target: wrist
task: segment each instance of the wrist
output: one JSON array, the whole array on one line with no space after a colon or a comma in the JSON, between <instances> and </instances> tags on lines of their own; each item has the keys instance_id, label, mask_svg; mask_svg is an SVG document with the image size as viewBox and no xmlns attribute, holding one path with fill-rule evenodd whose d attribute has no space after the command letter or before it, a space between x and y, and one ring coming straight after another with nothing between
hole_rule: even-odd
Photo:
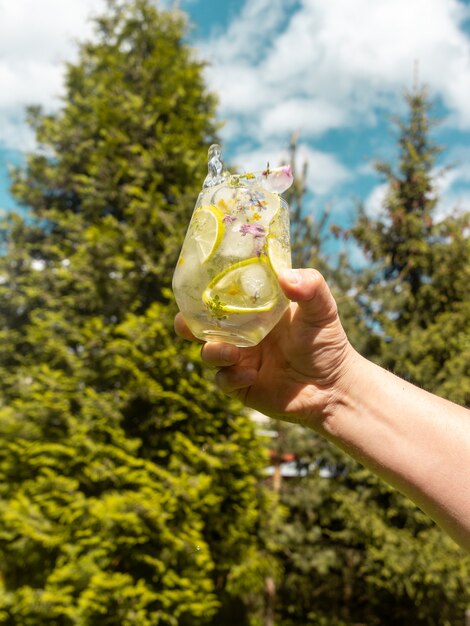
<instances>
[{"instance_id":1,"label":"wrist","mask_svg":"<svg viewBox=\"0 0 470 626\"><path fill-rule=\"evenodd\" d=\"M347 414L351 415L356 411L361 394L366 393L366 389L361 389L361 383L364 379L364 373L368 367L372 364L363 357L348 342L345 346L340 368L334 385L331 390L328 402L325 407L323 418L321 424L322 433L330 438L339 436L338 427L338 422Z\"/></svg>"}]
</instances>

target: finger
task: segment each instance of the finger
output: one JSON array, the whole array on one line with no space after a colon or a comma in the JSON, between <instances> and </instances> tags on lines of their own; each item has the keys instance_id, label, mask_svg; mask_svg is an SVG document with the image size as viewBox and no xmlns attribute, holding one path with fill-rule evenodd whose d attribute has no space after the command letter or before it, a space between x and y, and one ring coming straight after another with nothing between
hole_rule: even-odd
<instances>
[{"instance_id":1,"label":"finger","mask_svg":"<svg viewBox=\"0 0 470 626\"><path fill-rule=\"evenodd\" d=\"M320 323L334 318L337 314L337 305L325 280L321 274L316 269L297 269L293 270L283 270L279 275L279 282L284 292L289 299L297 302L303 313L310 323Z\"/></svg>"},{"instance_id":2,"label":"finger","mask_svg":"<svg viewBox=\"0 0 470 626\"><path fill-rule=\"evenodd\" d=\"M249 387L256 381L257 375L257 370L250 368L244 368L234 366L230 367L225 367L219 370L216 375L216 383L222 391L229 394L241 389Z\"/></svg>"},{"instance_id":3,"label":"finger","mask_svg":"<svg viewBox=\"0 0 470 626\"><path fill-rule=\"evenodd\" d=\"M207 365L219 367L225 366L229 366L237 364L240 358L240 349L236 346L224 343L209 342L209 343L204 344L201 350L201 356L203 360Z\"/></svg>"},{"instance_id":4,"label":"finger","mask_svg":"<svg viewBox=\"0 0 470 626\"><path fill-rule=\"evenodd\" d=\"M186 323L182 314L179 311L174 318L174 328L177 335L185 339L196 341L200 342L200 340L196 338L190 330Z\"/></svg>"}]
</instances>

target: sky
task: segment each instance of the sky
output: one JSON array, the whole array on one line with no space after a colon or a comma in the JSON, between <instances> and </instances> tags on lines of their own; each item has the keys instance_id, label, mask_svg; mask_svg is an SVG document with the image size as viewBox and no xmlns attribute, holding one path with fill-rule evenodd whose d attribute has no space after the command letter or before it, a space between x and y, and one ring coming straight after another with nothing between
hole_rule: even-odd
<instances>
[{"instance_id":1,"label":"sky","mask_svg":"<svg viewBox=\"0 0 470 626\"><path fill-rule=\"evenodd\" d=\"M179 0L179 8L188 13L191 25L187 38L199 58L206 61L205 77L208 89L219 96L218 116L222 123L221 142L226 160L247 171L277 164L286 158L290 137L296 132L299 141L298 166L308 161L308 210L318 217L327 206L334 222L348 226L353 220L360 201L371 215L379 213L386 188L372 166L374 159L396 160L396 134L390 118L407 113L403 95L417 80L428 87L441 123L431 137L445 147L437 166L453 166L443 174L435 174L441 199L438 211L441 216L470 207L470 0L219 0ZM40 103L47 112L60 108L65 62L75 61L78 42L92 36L90 16L102 10L105 0L41 0L39 12L37 0L0 0L0 208L9 209L15 206L8 192L8 166L22 164L26 152L34 148L34 138L25 123L25 106Z\"/></svg>"}]
</instances>

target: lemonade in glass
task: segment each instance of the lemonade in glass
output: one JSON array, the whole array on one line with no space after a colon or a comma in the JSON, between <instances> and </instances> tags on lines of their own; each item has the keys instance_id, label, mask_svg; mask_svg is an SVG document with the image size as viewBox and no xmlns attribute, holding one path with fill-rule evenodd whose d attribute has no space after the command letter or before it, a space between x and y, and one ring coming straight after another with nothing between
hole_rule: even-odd
<instances>
[{"instance_id":1,"label":"lemonade in glass","mask_svg":"<svg viewBox=\"0 0 470 626\"><path fill-rule=\"evenodd\" d=\"M289 166L255 173L232 175L224 171L219 146L213 144L209 151L209 172L196 204L173 277L173 289L176 301L188 326L196 337L205 341L221 341L241 346L252 346L258 344L278 322L289 304L278 284L277 275L281 269L291 267L288 205L280 194L293 182Z\"/></svg>"}]
</instances>

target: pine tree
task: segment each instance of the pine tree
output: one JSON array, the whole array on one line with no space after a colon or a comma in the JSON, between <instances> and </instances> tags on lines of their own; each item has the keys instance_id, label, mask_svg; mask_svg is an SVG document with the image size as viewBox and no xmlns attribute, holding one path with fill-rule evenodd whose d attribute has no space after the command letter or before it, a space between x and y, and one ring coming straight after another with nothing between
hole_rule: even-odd
<instances>
[{"instance_id":1,"label":"pine tree","mask_svg":"<svg viewBox=\"0 0 470 626\"><path fill-rule=\"evenodd\" d=\"M468 338L470 331L470 297L468 286L470 279L470 210L440 220L435 216L439 200L434 170L436 158L440 151L429 136L436 121L431 114L429 97L425 89L415 88L406 98L410 111L409 120L397 122L399 130L399 163L397 171L388 163L377 162L377 170L385 176L389 188L381 216L368 217L363 210L352 233L371 261L371 270L366 274L361 299L370 323L381 330L381 344L375 355L383 365L433 392L470 407L470 349Z\"/></svg>"},{"instance_id":2,"label":"pine tree","mask_svg":"<svg viewBox=\"0 0 470 626\"><path fill-rule=\"evenodd\" d=\"M278 613L281 626L310 625L346 626L355 623L385 626L408 624L423 626L449 625L462 621L469 594L470 559L413 504L356 463L311 433L292 429L284 436L283 447L295 452L299 476L283 481L282 502L287 511L286 521L278 528L278 551L283 573L278 589ZM382 217L369 219L362 210L356 225L349 234L355 236L369 256L371 264L361 275L344 265L328 274L339 304L342 320L354 345L362 352L410 379L461 403L468 402L469 272L468 214L437 222L435 214L438 204L433 175L438 149L430 140L429 100L425 91L417 90L407 97L410 113L409 120L399 121L399 160L396 174L392 165L378 164L379 171L387 176L389 190ZM356 303L346 294L351 286L357 294Z\"/></svg>"},{"instance_id":3,"label":"pine tree","mask_svg":"<svg viewBox=\"0 0 470 626\"><path fill-rule=\"evenodd\" d=\"M62 110L51 116L34 107L28 112L38 140L38 149L29 155L26 168L18 170L13 181L14 197L30 211L27 220L12 214L5 225L4 255L0 259L0 399L0 623L10 626L132 625L191 626L208 623L229 594L241 589L232 583L242 571L250 572L253 589L264 577L252 574L263 567L259 531L266 497L259 481L265 458L251 423L238 405L217 392L199 361L198 348L176 340L171 326L175 309L168 287L185 228L205 172L207 147L215 138L214 98L205 91L201 64L184 42L185 26L182 14L157 10L149 0L109 1L106 14L97 18L95 38L81 45L79 61L68 66Z\"/></svg>"}]
</instances>

